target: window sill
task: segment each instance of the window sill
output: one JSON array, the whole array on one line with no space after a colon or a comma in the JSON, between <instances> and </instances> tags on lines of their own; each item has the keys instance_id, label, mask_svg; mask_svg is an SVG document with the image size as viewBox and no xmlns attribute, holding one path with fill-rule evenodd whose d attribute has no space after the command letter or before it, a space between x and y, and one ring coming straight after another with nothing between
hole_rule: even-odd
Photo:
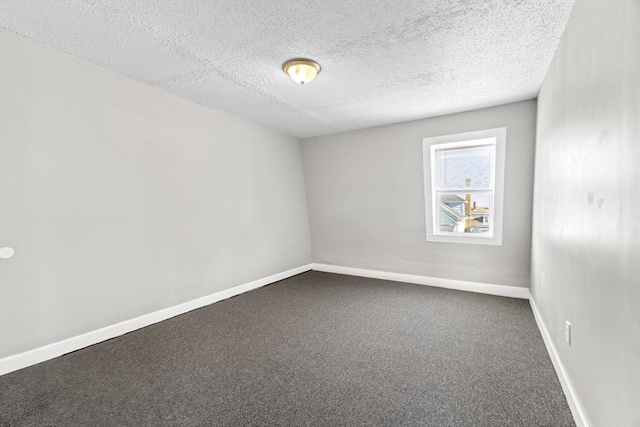
<instances>
[{"instance_id":1,"label":"window sill","mask_svg":"<svg viewBox=\"0 0 640 427\"><path fill-rule=\"evenodd\" d=\"M487 245L500 246L502 245L502 240L500 237L476 236L472 235L458 236L454 235L432 234L427 234L426 240L430 242L451 243L462 244Z\"/></svg>"}]
</instances>

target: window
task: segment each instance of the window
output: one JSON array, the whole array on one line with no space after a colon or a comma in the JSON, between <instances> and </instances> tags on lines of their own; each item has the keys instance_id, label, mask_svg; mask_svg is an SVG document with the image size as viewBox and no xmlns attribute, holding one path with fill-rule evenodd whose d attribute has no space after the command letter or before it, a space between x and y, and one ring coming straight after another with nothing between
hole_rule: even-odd
<instances>
[{"instance_id":1,"label":"window","mask_svg":"<svg viewBox=\"0 0 640 427\"><path fill-rule=\"evenodd\" d=\"M457 243L502 245L502 221L504 170L506 128L498 128L460 134L426 138L423 143L427 241Z\"/></svg>"}]
</instances>

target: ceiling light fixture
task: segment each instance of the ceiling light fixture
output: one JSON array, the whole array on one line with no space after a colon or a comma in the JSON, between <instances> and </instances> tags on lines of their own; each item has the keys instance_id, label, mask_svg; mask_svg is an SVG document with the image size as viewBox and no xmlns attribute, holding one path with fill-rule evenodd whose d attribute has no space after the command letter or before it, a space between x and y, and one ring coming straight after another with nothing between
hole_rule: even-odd
<instances>
[{"instance_id":1,"label":"ceiling light fixture","mask_svg":"<svg viewBox=\"0 0 640 427\"><path fill-rule=\"evenodd\" d=\"M298 58L287 61L283 66L284 72L290 76L293 80L301 85L303 85L313 80L321 70L320 65L312 60L304 58Z\"/></svg>"}]
</instances>

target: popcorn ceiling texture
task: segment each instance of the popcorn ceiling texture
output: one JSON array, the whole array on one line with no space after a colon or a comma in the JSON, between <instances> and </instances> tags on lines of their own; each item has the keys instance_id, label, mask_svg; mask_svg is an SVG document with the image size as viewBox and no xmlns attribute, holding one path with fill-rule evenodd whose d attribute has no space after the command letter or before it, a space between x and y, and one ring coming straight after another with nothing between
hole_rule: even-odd
<instances>
[{"instance_id":1,"label":"popcorn ceiling texture","mask_svg":"<svg viewBox=\"0 0 640 427\"><path fill-rule=\"evenodd\" d=\"M535 98L569 16L574 0L305 0L239 0L201 1L165 0L159 1L105 0L1 0L0 5L0 26L65 52L204 105L258 122L290 135L305 138L440 115ZM309 57L321 63L322 71L316 80L301 88L280 69L284 61L297 56Z\"/></svg>"}]
</instances>

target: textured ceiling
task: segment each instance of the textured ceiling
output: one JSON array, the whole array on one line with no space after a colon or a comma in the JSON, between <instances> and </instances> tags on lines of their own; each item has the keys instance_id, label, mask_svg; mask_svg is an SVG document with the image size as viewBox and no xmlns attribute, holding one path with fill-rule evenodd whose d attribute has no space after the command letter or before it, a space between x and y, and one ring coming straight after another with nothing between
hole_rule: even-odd
<instances>
[{"instance_id":1,"label":"textured ceiling","mask_svg":"<svg viewBox=\"0 0 640 427\"><path fill-rule=\"evenodd\" d=\"M86 60L193 101L249 119L297 137L316 136L497 105L536 97L573 5L573 0L224 0L215 1L155 0L56 0L0 0L0 26ZM300 56L315 59L323 68L317 79L303 87L292 82L280 67L288 59Z\"/></svg>"}]
</instances>

